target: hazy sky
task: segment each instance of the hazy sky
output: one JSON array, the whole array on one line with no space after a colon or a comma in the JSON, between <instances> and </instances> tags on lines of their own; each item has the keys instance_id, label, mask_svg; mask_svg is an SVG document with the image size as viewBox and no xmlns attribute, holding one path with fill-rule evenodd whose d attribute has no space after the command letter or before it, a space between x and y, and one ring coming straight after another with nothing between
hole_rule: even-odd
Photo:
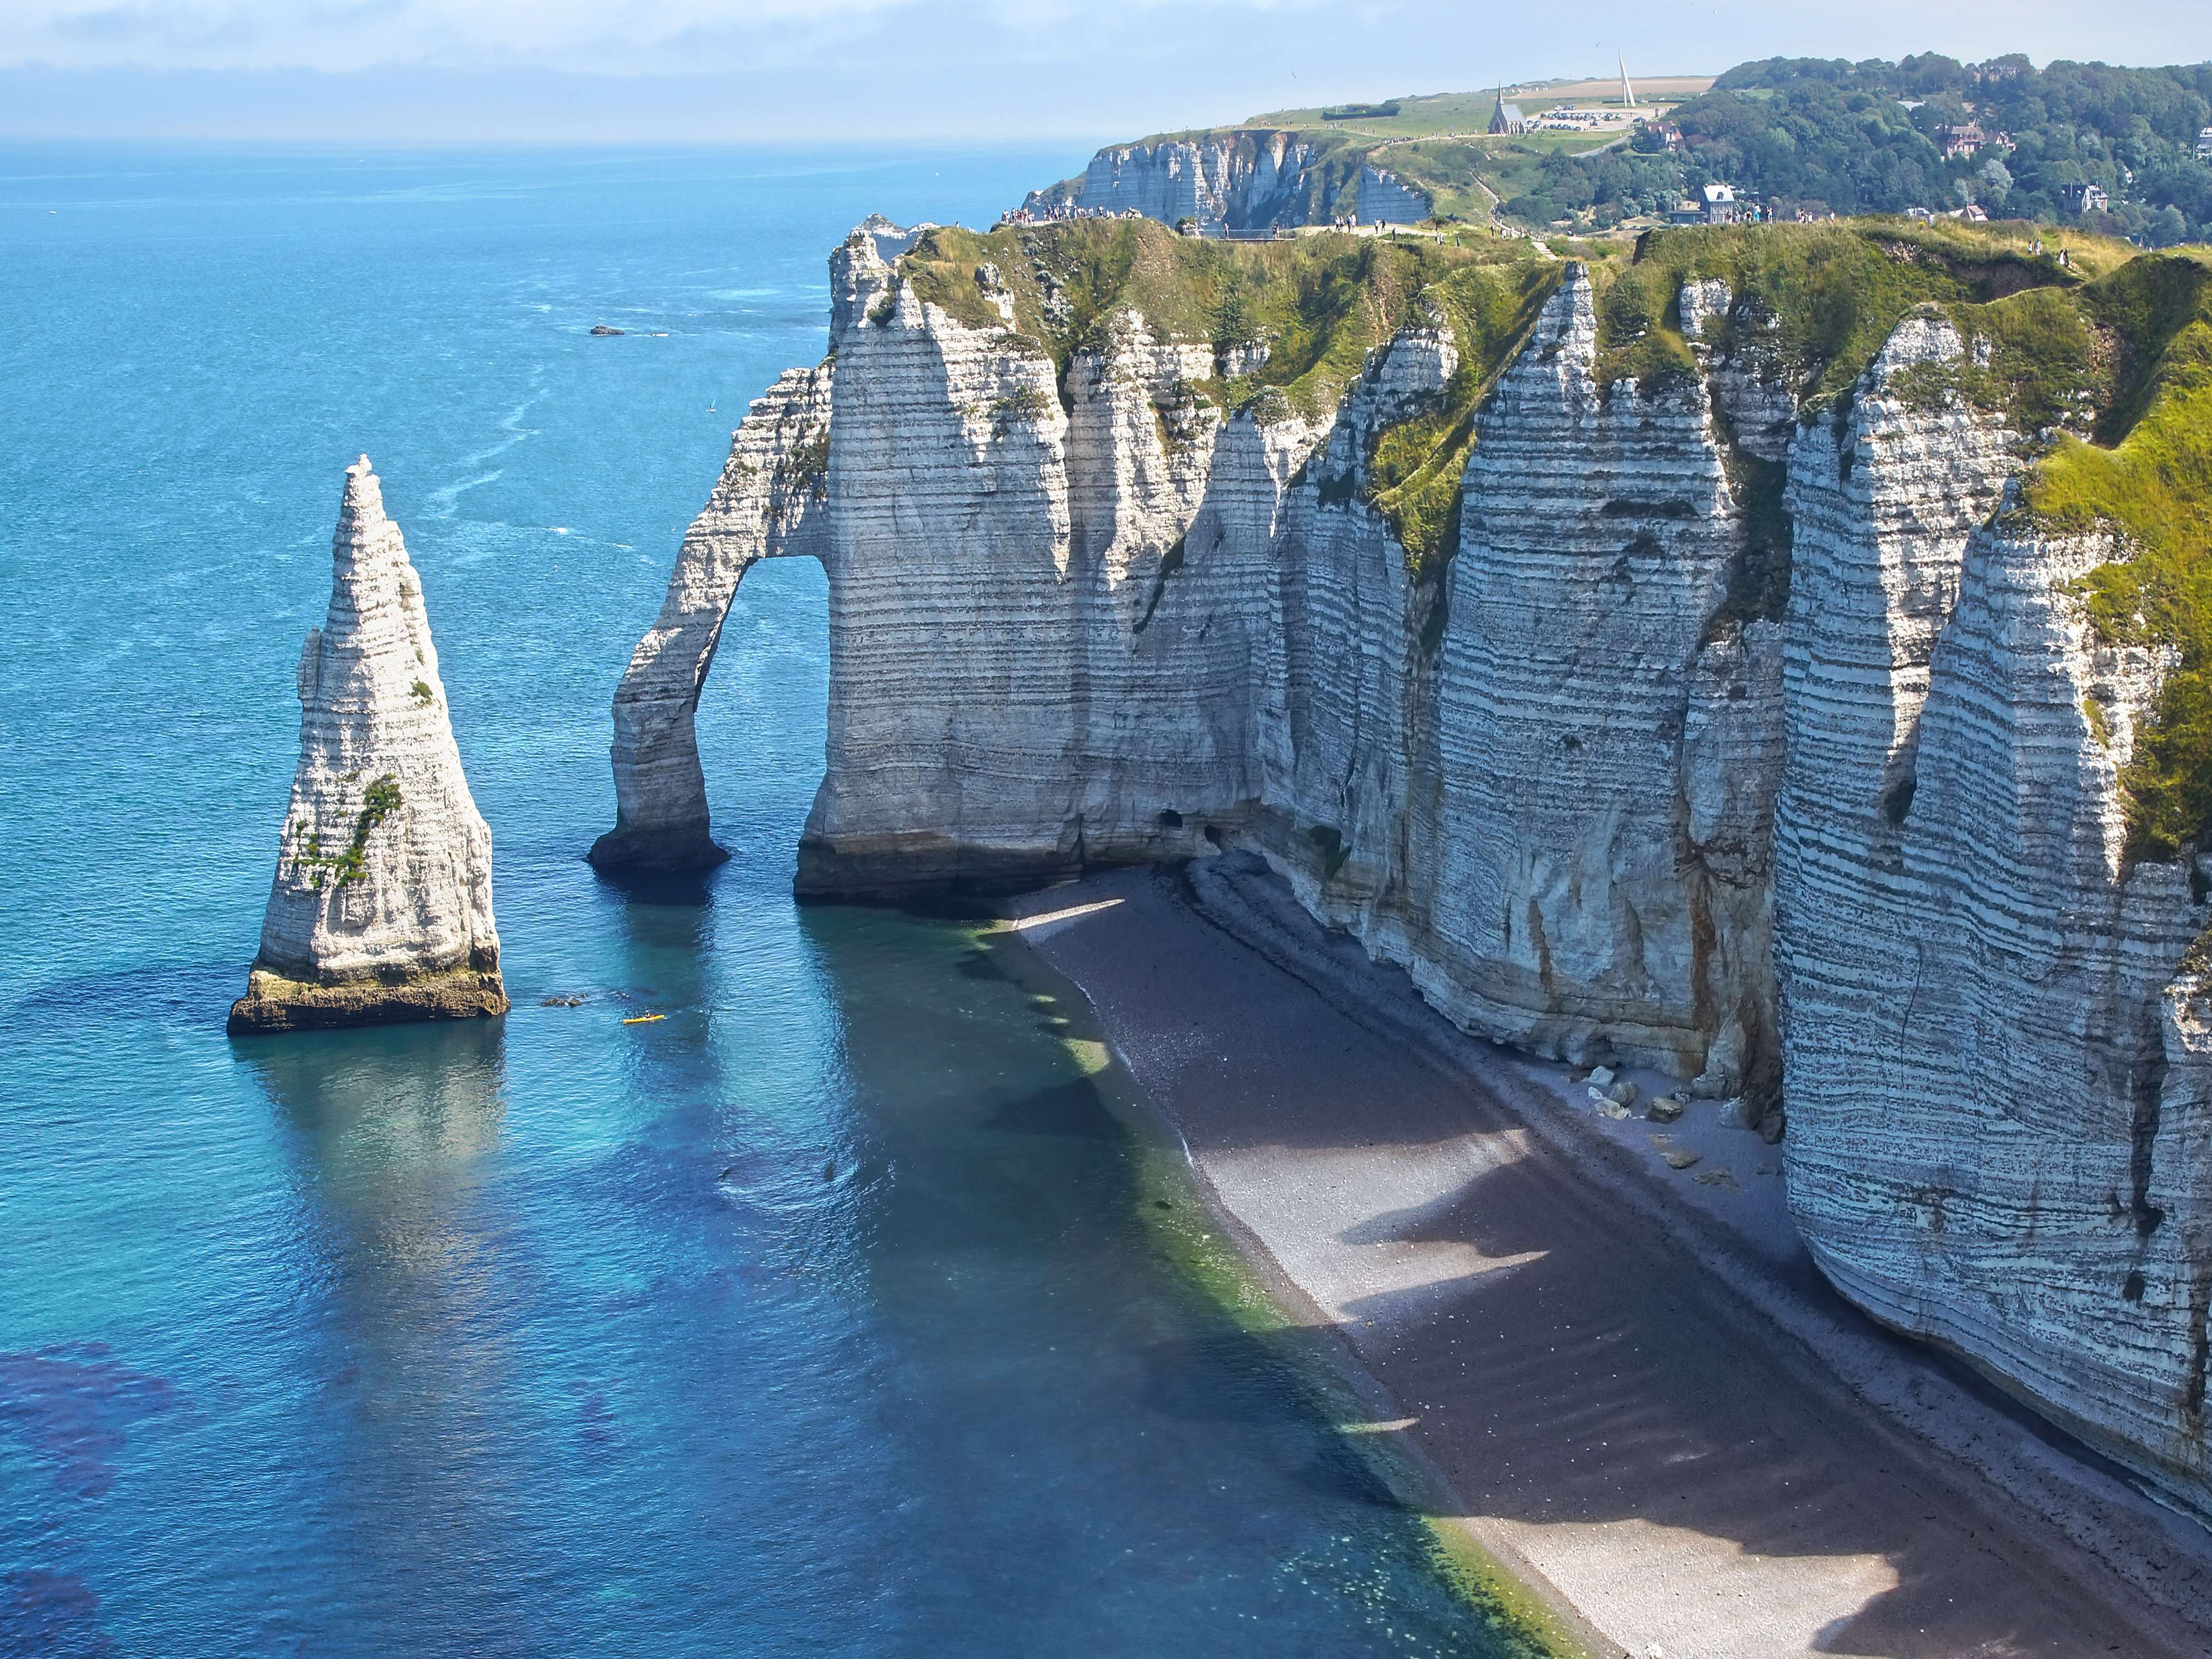
<instances>
[{"instance_id":1,"label":"hazy sky","mask_svg":"<svg viewBox=\"0 0 2212 1659\"><path fill-rule=\"evenodd\" d=\"M1818 7L1765 0L1591 0L1583 4L1466 3L1460 0L9 0L0 10L0 134L663 139L914 136L1121 135L1235 118L1267 108L1605 70L1623 53L1633 72L1713 72L1741 60L1783 53L1861 58L1934 50L1971 59L2011 51L2134 64L2212 58L2212 4L2206 0L2124 0L2118 6L2054 0L1859 0Z\"/></svg>"}]
</instances>

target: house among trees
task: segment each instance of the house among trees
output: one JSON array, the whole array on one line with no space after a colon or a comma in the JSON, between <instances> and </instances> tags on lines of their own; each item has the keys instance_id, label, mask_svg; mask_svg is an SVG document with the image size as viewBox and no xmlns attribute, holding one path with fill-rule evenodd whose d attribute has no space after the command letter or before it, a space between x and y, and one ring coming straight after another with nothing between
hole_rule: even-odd
<instances>
[{"instance_id":1,"label":"house among trees","mask_svg":"<svg viewBox=\"0 0 2212 1659\"><path fill-rule=\"evenodd\" d=\"M1711 183L1703 186L1697 199L1682 202L1668 215L1670 222L1676 225L1723 225L1753 222L1761 216L1753 205L1739 200L1732 185L1722 183Z\"/></svg>"},{"instance_id":2,"label":"house among trees","mask_svg":"<svg viewBox=\"0 0 2212 1659\"><path fill-rule=\"evenodd\" d=\"M2195 146L2195 156L2199 161L2212 164L2212 126L2209 126L2199 131Z\"/></svg>"},{"instance_id":3,"label":"house among trees","mask_svg":"<svg viewBox=\"0 0 2212 1659\"><path fill-rule=\"evenodd\" d=\"M1964 125L1946 126L1937 129L1943 155L1947 161L1971 157L1980 149L1991 142L1990 136L1977 124L1972 122Z\"/></svg>"},{"instance_id":4,"label":"house among trees","mask_svg":"<svg viewBox=\"0 0 2212 1659\"><path fill-rule=\"evenodd\" d=\"M2073 194L2072 206L2075 211L2080 214L2104 213L2109 210L2109 196L2104 189L2095 184L2082 184Z\"/></svg>"},{"instance_id":5,"label":"house among trees","mask_svg":"<svg viewBox=\"0 0 2212 1659\"><path fill-rule=\"evenodd\" d=\"M1986 133L1979 122L1967 122L1962 126L1937 126L1935 136L1942 143L1942 159L1946 161L1962 161L1978 150L2007 150L2013 148L2013 139L2003 133Z\"/></svg>"},{"instance_id":6,"label":"house among trees","mask_svg":"<svg viewBox=\"0 0 2212 1659\"><path fill-rule=\"evenodd\" d=\"M1748 204L1739 202L1733 186L1722 183L1710 183L1702 187L1700 196L1705 221L1707 224L1723 225L1747 221L1753 215Z\"/></svg>"}]
</instances>

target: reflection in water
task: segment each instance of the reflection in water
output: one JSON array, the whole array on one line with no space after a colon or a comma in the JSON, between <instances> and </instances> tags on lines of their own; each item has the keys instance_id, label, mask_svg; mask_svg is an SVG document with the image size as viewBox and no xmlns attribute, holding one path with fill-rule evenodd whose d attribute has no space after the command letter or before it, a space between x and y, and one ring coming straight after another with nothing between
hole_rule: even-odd
<instances>
[{"instance_id":1,"label":"reflection in water","mask_svg":"<svg viewBox=\"0 0 2212 1659\"><path fill-rule=\"evenodd\" d=\"M450 1586L454 1539L494 1535L523 1504L499 1404L529 1389L516 1330L532 1265L517 1246L511 1195L489 1177L505 1121L502 1024L493 1020L243 1040L238 1050L289 1133L284 1144L298 1187L306 1274L318 1284L316 1413L331 1425L319 1523L343 1542L350 1578Z\"/></svg>"}]
</instances>

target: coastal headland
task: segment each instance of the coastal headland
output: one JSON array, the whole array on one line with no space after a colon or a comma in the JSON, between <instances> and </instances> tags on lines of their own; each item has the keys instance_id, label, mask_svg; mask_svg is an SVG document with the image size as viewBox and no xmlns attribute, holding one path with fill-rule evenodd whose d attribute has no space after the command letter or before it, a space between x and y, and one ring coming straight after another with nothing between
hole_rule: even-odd
<instances>
[{"instance_id":1,"label":"coastal headland","mask_svg":"<svg viewBox=\"0 0 2212 1659\"><path fill-rule=\"evenodd\" d=\"M1569 258L1481 233L1458 246L1335 235L1228 246L1132 218L964 231L867 221L830 256L830 355L753 404L614 699L616 824L592 850L602 866L700 864L718 857L694 727L698 699L744 574L762 558L813 556L828 574L828 764L798 848L799 896L839 901L1031 888L1112 866L1248 852L1464 1032L1596 1072L1622 1119L1637 1093L1719 1102L1770 1144L1797 1233L1825 1280L1880 1322L1964 1357L2059 1426L2201 1513L2212 1513L2204 1416L2212 1287L2212 749L2206 690L2212 263L2053 229L1881 220L1662 230Z\"/></svg>"}]
</instances>

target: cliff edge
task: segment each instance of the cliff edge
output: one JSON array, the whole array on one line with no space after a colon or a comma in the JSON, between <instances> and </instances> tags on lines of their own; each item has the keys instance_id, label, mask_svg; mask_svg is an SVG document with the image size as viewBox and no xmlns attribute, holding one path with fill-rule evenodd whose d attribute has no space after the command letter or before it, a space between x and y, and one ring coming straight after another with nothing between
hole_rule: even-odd
<instances>
[{"instance_id":1,"label":"cliff edge","mask_svg":"<svg viewBox=\"0 0 2212 1659\"><path fill-rule=\"evenodd\" d=\"M1875 1318L1949 1347L2189 1504L2212 1511L2203 1414L2212 1268L2203 933L2212 920L2212 264L2078 240L2062 262L2021 231L1889 222L1666 232L1571 263L1480 235L1462 248L1322 234L1280 244L1224 245L1129 220L851 237L834 257L832 362L787 377L749 417L616 705L623 824L641 823L652 757L667 756L685 846L706 836L690 709L734 582L757 556L811 553L830 574L828 768L799 851L801 896L884 899L952 887L1027 887L1102 866L1249 848L1464 1029L1561 1061L1655 1066L1784 1145L1793 1214L1822 1271Z\"/></svg>"}]
</instances>

